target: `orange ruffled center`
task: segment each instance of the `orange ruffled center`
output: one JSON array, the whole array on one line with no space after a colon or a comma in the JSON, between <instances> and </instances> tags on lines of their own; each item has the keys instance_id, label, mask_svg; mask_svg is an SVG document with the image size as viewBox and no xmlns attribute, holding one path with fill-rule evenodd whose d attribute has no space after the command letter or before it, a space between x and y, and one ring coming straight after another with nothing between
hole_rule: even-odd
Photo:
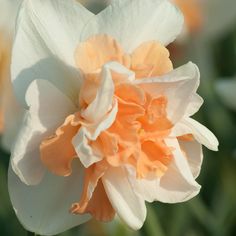
<instances>
[{"instance_id":1,"label":"orange ruffled center","mask_svg":"<svg viewBox=\"0 0 236 236\"><path fill-rule=\"evenodd\" d=\"M137 178L160 177L165 173L172 158L172 149L165 144L164 139L169 135L172 125L167 116L166 110L168 102L167 98L161 94L157 97L143 89L141 85L132 84L124 75L113 72L112 78L114 85L114 95L112 99L118 103L118 110L114 121L110 127L100 133L96 140L89 140L88 144L95 153L100 156L99 160L85 169L84 187L81 199L78 203L73 204L71 212L77 214L89 213L99 220L106 221L110 220L114 217L115 212L107 196L103 186L102 179L104 174L109 167L120 167L126 165L132 166L136 171ZM71 162L78 156L72 142L72 140L81 129L91 127L91 121L86 120L81 114L94 100L101 82L101 69L107 62L116 61L135 73L136 79L158 76L168 73L173 69L168 50L157 42L152 41L143 44L131 54L126 54L117 42L112 38L106 35L99 35L89 39L85 42L80 44L76 50L75 57L78 68L80 68L84 74L85 79L80 94L80 111L67 117L63 125L57 129L55 135L44 140L40 146L42 163L52 172L61 176L67 176L71 174Z\"/></svg>"}]
</instances>

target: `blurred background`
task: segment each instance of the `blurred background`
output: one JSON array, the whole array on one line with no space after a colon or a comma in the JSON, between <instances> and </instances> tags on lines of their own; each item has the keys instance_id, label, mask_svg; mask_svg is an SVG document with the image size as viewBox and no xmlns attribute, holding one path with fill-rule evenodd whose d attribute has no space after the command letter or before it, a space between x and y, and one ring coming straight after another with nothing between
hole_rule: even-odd
<instances>
[{"instance_id":1,"label":"blurred background","mask_svg":"<svg viewBox=\"0 0 236 236\"><path fill-rule=\"evenodd\" d=\"M185 16L185 26L181 35L176 41L169 46L171 57L175 67L191 60L199 66L201 73L201 85L198 93L204 98L205 103L195 118L214 132L220 141L219 152L211 152L204 149L204 161L198 182L202 185L201 193L189 202L171 205L158 202L147 204L148 214L146 221L142 229L137 232L132 231L127 228L117 219L110 223L105 224L94 221L89 222L62 234L59 236L72 236L76 235L85 236L192 236L236 236L236 230L236 0L171 0L181 8ZM7 187L7 172L10 155L10 147L19 126L16 115L19 111L12 97L11 88L9 84L9 70L11 46L14 32L14 20L20 1L9 0L9 4L5 4L4 1L0 0L0 126L1 136L0 159L0 236L24 236L28 233L22 228L15 215L10 202ZM105 7L105 1L83 1L87 8L97 13Z\"/></svg>"}]
</instances>

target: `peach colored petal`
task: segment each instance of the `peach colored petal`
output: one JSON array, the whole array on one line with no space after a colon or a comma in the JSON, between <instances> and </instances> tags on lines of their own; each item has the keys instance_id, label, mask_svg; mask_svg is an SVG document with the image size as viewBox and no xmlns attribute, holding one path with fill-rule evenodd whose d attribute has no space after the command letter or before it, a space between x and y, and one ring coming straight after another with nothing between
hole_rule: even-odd
<instances>
[{"instance_id":1,"label":"peach colored petal","mask_svg":"<svg viewBox=\"0 0 236 236\"><path fill-rule=\"evenodd\" d=\"M179 136L178 139L182 141L194 141L194 136L191 134L187 134L185 135Z\"/></svg>"},{"instance_id":2,"label":"peach colored petal","mask_svg":"<svg viewBox=\"0 0 236 236\"><path fill-rule=\"evenodd\" d=\"M61 176L67 176L71 174L71 164L72 160L76 157L76 153L72 144L72 139L78 131L79 127L80 126L74 126L72 125L74 117L74 115L70 115L72 116L67 117L63 125L57 129L55 135L46 139L42 141L41 146L40 144L41 159L43 163L51 172Z\"/></svg>"},{"instance_id":3,"label":"peach colored petal","mask_svg":"<svg viewBox=\"0 0 236 236\"><path fill-rule=\"evenodd\" d=\"M77 48L75 54L75 59L77 67L81 69L85 74L95 72L100 69L101 69L102 66L108 62L112 61L116 61L129 67L130 61L128 56L124 54L123 50L117 42L111 37L107 35L98 35L90 38L85 42L81 43Z\"/></svg>"},{"instance_id":4,"label":"peach colored petal","mask_svg":"<svg viewBox=\"0 0 236 236\"><path fill-rule=\"evenodd\" d=\"M157 76L165 74L169 72L173 69L173 66L171 61L169 58L169 51L163 46L159 43L154 41L150 42L148 42L143 44L135 50L131 56L131 69L136 72L136 77L139 78L143 78Z\"/></svg>"},{"instance_id":5,"label":"peach colored petal","mask_svg":"<svg viewBox=\"0 0 236 236\"><path fill-rule=\"evenodd\" d=\"M163 175L167 170L170 163L172 159L172 149L166 145L165 144L163 140L153 142L151 141L146 141L142 143L142 150L140 153L140 157L137 163L137 177L139 178L143 178L147 177L147 175L152 173L159 177L163 176Z\"/></svg>"},{"instance_id":6,"label":"peach colored petal","mask_svg":"<svg viewBox=\"0 0 236 236\"><path fill-rule=\"evenodd\" d=\"M139 104L144 105L146 101L146 97L144 92L140 87L133 85L125 83L116 86L115 92L116 96L117 96L122 99L126 101L127 102Z\"/></svg>"},{"instance_id":7,"label":"peach colored petal","mask_svg":"<svg viewBox=\"0 0 236 236\"><path fill-rule=\"evenodd\" d=\"M168 120L166 111L167 103L168 102L166 98L162 96L163 97L156 98L152 98L148 96L148 101L146 105L146 112L145 116L141 117L139 120L142 124L143 129L147 132L163 131L167 130L169 133L169 129L173 126L171 122Z\"/></svg>"},{"instance_id":8,"label":"peach colored petal","mask_svg":"<svg viewBox=\"0 0 236 236\"><path fill-rule=\"evenodd\" d=\"M172 157L171 153L172 149L165 144L164 139L170 132L171 127L173 126L167 118L166 108L168 100L162 96L157 98L153 98L148 94L140 93L138 86L128 85L125 84L117 87L121 88L116 90L116 96L119 96L118 100L119 106L118 113L115 121L111 127L106 131L107 141L107 147L114 148L115 152L103 152L109 164L114 167L118 167L122 165L127 164L134 166L137 172L137 177L144 178L150 174L154 174L159 177L163 175L167 169Z\"/></svg>"},{"instance_id":9,"label":"peach colored petal","mask_svg":"<svg viewBox=\"0 0 236 236\"><path fill-rule=\"evenodd\" d=\"M96 219L100 221L109 221L113 219L114 218L115 212L106 194L102 183L100 179L104 174L107 168L108 167L106 162L105 161L101 161L101 162L95 164L86 169L83 193L81 199L78 203L74 203L71 208L71 213L75 214L79 214L90 213Z\"/></svg>"}]
</instances>

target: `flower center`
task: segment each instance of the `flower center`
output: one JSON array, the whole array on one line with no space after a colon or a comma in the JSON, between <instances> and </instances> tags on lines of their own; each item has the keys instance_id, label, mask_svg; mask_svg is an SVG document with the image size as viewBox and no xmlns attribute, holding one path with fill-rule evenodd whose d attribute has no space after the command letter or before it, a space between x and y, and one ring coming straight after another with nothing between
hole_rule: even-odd
<instances>
[{"instance_id":1,"label":"flower center","mask_svg":"<svg viewBox=\"0 0 236 236\"><path fill-rule=\"evenodd\" d=\"M103 215L103 220L113 217L112 208L107 199L103 198L103 214L100 215L101 209L94 210L97 201L102 202L100 198L104 190L100 180L108 167L120 167L128 165L135 169L137 178L160 177L165 173L172 158L172 149L165 144L165 138L169 135L172 125L167 116L168 99L161 94L157 96L150 93L140 84L134 84L134 80L162 75L171 71L173 67L169 57L169 53L167 49L157 42L148 42L143 44L131 54L126 54L114 39L106 35L98 35L79 45L75 54L76 64L84 74L84 81L80 94L80 111L67 117L63 125L57 129L55 135L44 140L40 147L42 161L49 170L58 175L66 176L71 174L71 163L74 158L78 157L86 168L84 190L80 203L73 205L71 212L76 213L82 213L89 212L99 219Z\"/></svg>"}]
</instances>

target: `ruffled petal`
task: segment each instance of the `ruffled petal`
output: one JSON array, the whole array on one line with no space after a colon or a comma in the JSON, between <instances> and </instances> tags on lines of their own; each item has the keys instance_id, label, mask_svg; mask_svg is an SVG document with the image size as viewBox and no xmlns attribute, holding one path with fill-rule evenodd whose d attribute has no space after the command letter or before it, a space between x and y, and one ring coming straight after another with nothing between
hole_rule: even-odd
<instances>
[{"instance_id":1,"label":"ruffled petal","mask_svg":"<svg viewBox=\"0 0 236 236\"><path fill-rule=\"evenodd\" d=\"M92 123L99 122L109 111L112 107L114 91L114 84L112 79L112 75L109 66L110 68L109 63L103 67L101 74L101 81L96 96L94 100L86 109L81 112L81 116L87 121Z\"/></svg>"},{"instance_id":2,"label":"ruffled petal","mask_svg":"<svg viewBox=\"0 0 236 236\"><path fill-rule=\"evenodd\" d=\"M198 67L194 64L190 62L185 65L178 68L167 74L163 76L157 77L138 80L134 81L135 84L139 84L143 89L152 95L156 97L161 95L166 97L168 102L167 107L167 116L170 121L174 124L179 121L183 117L184 117L187 112L191 113L192 112L189 108L190 103L192 102L193 96L196 92L199 85L199 80L200 76Z\"/></svg>"},{"instance_id":3,"label":"ruffled petal","mask_svg":"<svg viewBox=\"0 0 236 236\"><path fill-rule=\"evenodd\" d=\"M113 219L115 215L115 212L107 196L102 183L101 178L106 170L107 169L107 165L108 164L103 161L91 166L85 170L85 178L82 196L79 202L80 203L74 203L71 208L71 212L75 214L79 214L90 213L96 220L103 221L109 221Z\"/></svg>"},{"instance_id":4,"label":"ruffled petal","mask_svg":"<svg viewBox=\"0 0 236 236\"><path fill-rule=\"evenodd\" d=\"M85 123L84 122L83 127L80 128L78 132L74 137L72 141L75 150L78 156L83 164L86 168L95 163L101 160L104 156L93 144L97 145L99 143L98 138L101 133L109 128L113 123L116 117L118 110L118 104L116 99L111 111L103 118L103 120L98 123L93 124Z\"/></svg>"},{"instance_id":5,"label":"ruffled petal","mask_svg":"<svg viewBox=\"0 0 236 236\"><path fill-rule=\"evenodd\" d=\"M85 168L87 168L93 164L101 160L102 160L103 156L99 151L97 153L91 145L91 143L87 137L86 134L88 133L85 128L81 128L78 133L73 139L73 145L78 157Z\"/></svg>"},{"instance_id":6,"label":"ruffled petal","mask_svg":"<svg viewBox=\"0 0 236 236\"><path fill-rule=\"evenodd\" d=\"M172 71L173 67L172 63L169 57L170 55L168 49L167 49L159 43L154 41L150 41L152 42L147 42L142 44L132 53L131 58L131 66L132 70L136 72L136 78L145 78L149 77L160 76L168 73Z\"/></svg>"},{"instance_id":7,"label":"ruffled petal","mask_svg":"<svg viewBox=\"0 0 236 236\"><path fill-rule=\"evenodd\" d=\"M75 54L75 58L77 67L81 69L84 73L91 73L96 71L100 69L105 64L111 61L115 61L121 63L121 64L125 63L125 58L123 50L117 42L113 38L108 35L97 35L90 38L85 42L81 43L77 48ZM91 61L91 57L93 58Z\"/></svg>"},{"instance_id":8,"label":"ruffled petal","mask_svg":"<svg viewBox=\"0 0 236 236\"><path fill-rule=\"evenodd\" d=\"M183 17L180 11L168 1L162 0L146 0L144 5L143 0L116 0L111 2L111 5L97 15L92 18L83 30L81 40L85 41L87 39L92 35L101 34L107 34L113 37L121 44L125 51L130 53L142 43L147 41L156 40L160 42L161 44L166 45L175 40L176 37L181 31L183 23Z\"/></svg>"},{"instance_id":9,"label":"ruffled petal","mask_svg":"<svg viewBox=\"0 0 236 236\"><path fill-rule=\"evenodd\" d=\"M135 191L148 202L159 201L166 203L174 203L183 202L188 200L192 198L198 194L200 190L200 186L195 180L193 176L188 163L180 148L177 140L173 139L174 140L168 139L170 140L166 140L167 145L174 148L173 154L173 158L172 162L168 167L168 169L164 175L159 180L158 178L152 179L136 179L135 174L132 168L127 168L129 173L129 180Z\"/></svg>"},{"instance_id":10,"label":"ruffled petal","mask_svg":"<svg viewBox=\"0 0 236 236\"><path fill-rule=\"evenodd\" d=\"M56 130L55 134L47 138L41 142L40 149L40 155L42 163L48 168L51 172L60 176L69 176L72 171L71 166L72 160L77 157L72 141L73 137L76 135L80 126L78 125L76 126L72 124L75 115L69 115L66 119L63 125Z\"/></svg>"},{"instance_id":11,"label":"ruffled petal","mask_svg":"<svg viewBox=\"0 0 236 236\"><path fill-rule=\"evenodd\" d=\"M41 80L37 80L32 82L27 91L26 98L29 107L29 111L27 111L22 126L15 144L12 151L11 163L13 169L23 182L30 185L37 184L41 181L44 173L44 167L41 162L40 157L39 147L42 141L49 136L50 136L55 132L56 128L60 126L68 115L75 112L76 108L71 101L49 82Z\"/></svg>"}]
</instances>

